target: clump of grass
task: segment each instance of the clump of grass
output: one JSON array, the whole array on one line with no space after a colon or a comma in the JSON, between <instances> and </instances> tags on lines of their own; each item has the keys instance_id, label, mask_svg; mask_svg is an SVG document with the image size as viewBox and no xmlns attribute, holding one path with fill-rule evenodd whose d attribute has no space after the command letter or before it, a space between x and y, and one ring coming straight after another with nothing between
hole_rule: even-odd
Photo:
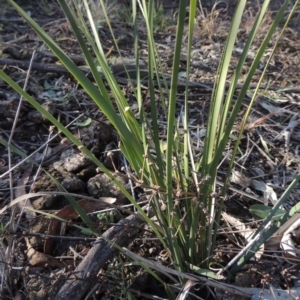
<instances>
[{"instance_id":1,"label":"clump of grass","mask_svg":"<svg viewBox=\"0 0 300 300\"><path fill-rule=\"evenodd\" d=\"M156 218L155 223L137 203L136 199L125 190L121 183L116 182L120 189L134 205L137 212L144 218L168 253L174 268L183 272L193 271L203 273L210 265L215 247L227 185L243 130L257 94L265 69L245 115L231 158L221 194L216 195L215 187L218 168L232 129L255 71L288 5L287 0L276 16L254 56L253 62L245 77L244 85L235 98L235 91L249 50L266 14L269 1L264 1L255 19L228 89L225 94L226 82L233 50L246 3L246 1L238 1L227 37L212 93L202 156L196 159L192 150L189 122L189 94L188 83L193 35L195 25L197 1L191 0L188 13L186 85L183 112L180 117L176 114L177 92L182 44L186 22L186 1L180 1L177 22L177 28L170 84L166 78L154 39L155 26L163 26L162 14L155 12L154 1L132 1L132 23L134 35L134 55L136 63L136 85L134 91L138 107L138 118L136 117L109 67L97 30L97 25L91 11L91 5L86 1L72 1L72 10L64 0L59 2L74 32L94 78L94 83L87 79L82 72L46 33L13 1L10 2L80 84L118 132L120 139L120 148L133 171L135 181L145 190ZM4 73L0 70L0 76L65 134L68 138L104 172L113 180L113 173L106 169L75 137ZM141 14L146 27L148 40L148 93L151 107L150 120L143 104L138 30ZM277 222L267 229L267 233L262 235L264 227L279 207L277 205L268 215L262 226L257 230L255 243L249 246L249 250L227 267L234 275L262 243L291 215L290 211ZM214 23L217 15L213 12L210 19L202 21L209 37L215 33ZM110 29L117 50L121 55L104 2L100 1L106 23ZM161 128L157 118L160 113L166 122L166 139L162 141ZM110 90L104 85L103 80L98 71L99 64ZM158 78L158 89L154 84L154 78ZM217 274L209 272L210 276L217 278ZM180 135L180 122L184 133ZM156 90L160 91L157 103ZM93 62L96 56L97 65ZM179 279L184 282L184 278Z\"/></svg>"}]
</instances>

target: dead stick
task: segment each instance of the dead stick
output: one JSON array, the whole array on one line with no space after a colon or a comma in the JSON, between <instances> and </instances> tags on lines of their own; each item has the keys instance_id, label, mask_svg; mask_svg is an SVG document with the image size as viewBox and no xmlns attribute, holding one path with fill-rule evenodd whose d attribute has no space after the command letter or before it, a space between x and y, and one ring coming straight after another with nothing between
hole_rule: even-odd
<instances>
[{"instance_id":1,"label":"dead stick","mask_svg":"<svg viewBox=\"0 0 300 300\"><path fill-rule=\"evenodd\" d=\"M51 64L37 63L33 62L32 65L32 70L37 70L43 72L54 72L66 74L70 72L63 66L60 66L55 64ZM20 68L27 69L29 65L30 61L23 61L10 59L0 58L0 65L15 66ZM191 88L203 88L210 91L213 87L214 83L212 82L189 82L188 85ZM136 84L136 79L129 79L125 77L117 76L115 73L115 77L118 83L122 84L126 84L130 83ZM89 79L93 79L93 75L87 67L79 67L85 74ZM285 88L285 93L300 93L300 89L296 87ZM270 86L266 88L269 90L273 90L277 91L282 89L282 87L274 86ZM185 80L178 80L178 87L185 87L186 85ZM239 89L243 88L243 84L239 84L234 88ZM140 81L144 84L148 84L148 79ZM167 78L167 83L170 87L170 79L165 75ZM253 84L248 87L251 88L256 88L256 84ZM264 85L259 88L264 89L267 87ZM229 84L226 84L226 88L229 88ZM100 76L104 78L102 74L100 72ZM162 80L160 84L165 84Z\"/></svg>"},{"instance_id":2,"label":"dead stick","mask_svg":"<svg viewBox=\"0 0 300 300\"><path fill-rule=\"evenodd\" d=\"M89 290L94 282L92 279L96 277L100 269L104 267L107 262L111 259L117 251L115 247L106 240L109 240L121 247L128 245L133 238L141 232L143 220L135 215L131 215L128 217L120 221L117 225L112 227L105 232L102 237L98 238L88 253L75 270L73 276L67 280L56 296L54 300L66 300L64 299L80 300L85 293Z\"/></svg>"}]
</instances>

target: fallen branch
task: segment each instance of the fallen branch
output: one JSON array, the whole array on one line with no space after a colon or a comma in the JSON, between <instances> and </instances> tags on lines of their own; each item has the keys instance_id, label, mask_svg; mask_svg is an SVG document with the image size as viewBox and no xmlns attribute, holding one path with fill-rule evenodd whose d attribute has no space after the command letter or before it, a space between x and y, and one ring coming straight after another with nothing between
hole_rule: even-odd
<instances>
[{"instance_id":1,"label":"fallen branch","mask_svg":"<svg viewBox=\"0 0 300 300\"><path fill-rule=\"evenodd\" d=\"M116 244L121 247L128 245L133 238L141 232L144 221L137 215L130 215L130 216L122 220L116 225L107 230L101 237L97 239L93 246L75 270L72 276L65 283L56 296L54 300L63 300L67 299L78 300L89 290L94 282L89 279L96 277L100 269L104 267L108 260L112 259L117 250L112 244ZM108 242L109 239L112 243Z\"/></svg>"},{"instance_id":2,"label":"fallen branch","mask_svg":"<svg viewBox=\"0 0 300 300\"><path fill-rule=\"evenodd\" d=\"M63 66L55 64L49 64L33 62L32 65L32 69L37 70L41 72L51 72L58 73L69 74L69 71ZM0 58L0 66L2 65L10 67L12 66L17 67L24 69L28 69L30 61L17 60L4 58ZM189 81L188 86L191 88L203 88L209 91L213 89L214 82L193 82ZM117 67L118 64L111 66L112 72L114 73L116 81L120 84L127 84L131 83L136 84L136 80L132 78L129 79L125 77L120 76L113 71L114 67ZM92 80L94 79L93 75L89 68L81 66L79 68L84 72L85 76ZM278 90L282 90L282 87L276 86L268 86L262 85L259 89L265 89L277 91ZM284 91L286 93L300 93L300 89L297 87L291 87L289 88L285 88ZM186 80L178 80L178 87L186 87ZM170 86L171 82L170 77L165 75L167 84ZM144 80L140 80L143 85L148 85L148 79ZM239 84L234 88L239 89L243 88L243 84ZM249 86L249 88L256 88L256 84L254 84ZM100 76L104 79L104 75L100 72ZM130 66L127 65L126 67L133 71ZM154 80L154 84L157 85L157 80ZM227 90L229 87L229 83L226 86ZM161 83L164 82L160 79Z\"/></svg>"}]
</instances>

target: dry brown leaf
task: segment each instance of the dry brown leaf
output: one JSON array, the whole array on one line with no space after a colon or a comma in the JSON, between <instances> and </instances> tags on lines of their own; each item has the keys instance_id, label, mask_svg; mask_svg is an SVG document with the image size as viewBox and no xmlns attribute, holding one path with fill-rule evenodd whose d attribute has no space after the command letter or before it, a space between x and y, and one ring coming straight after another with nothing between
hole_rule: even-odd
<instances>
[{"instance_id":1,"label":"dry brown leaf","mask_svg":"<svg viewBox=\"0 0 300 300\"><path fill-rule=\"evenodd\" d=\"M239 221L239 220L232 216L231 216L224 212L222 212L222 216L224 219L226 221L233 226L238 230L239 230L238 234L239 234L245 238L245 239L248 243L250 242L255 231L256 230L251 229L243 223ZM257 252L255 253L255 257L258 259L260 259L264 251L264 245L261 245L261 246Z\"/></svg>"},{"instance_id":2,"label":"dry brown leaf","mask_svg":"<svg viewBox=\"0 0 300 300\"><path fill-rule=\"evenodd\" d=\"M278 200L277 195L274 191L273 188L264 183L264 182L256 180L252 180L251 182L251 186L253 187L257 190L263 192L264 198L264 205L266 205L267 207L269 200L274 205L276 204Z\"/></svg>"},{"instance_id":3,"label":"dry brown leaf","mask_svg":"<svg viewBox=\"0 0 300 300\"><path fill-rule=\"evenodd\" d=\"M99 210L103 208L105 204L103 202L110 203L108 204L113 204L116 200L116 198L108 197L101 197L102 202L93 201L88 199L82 199L77 202L80 207L87 213ZM78 214L71 205L68 205L56 213L56 216L63 219L67 221L78 218ZM48 234L51 235L55 236L60 234L61 221L58 220L54 218L52 218L49 225L48 230ZM44 253L49 254L51 254L54 246L54 241L49 239L48 241L46 238L44 245Z\"/></svg>"},{"instance_id":4,"label":"dry brown leaf","mask_svg":"<svg viewBox=\"0 0 300 300\"><path fill-rule=\"evenodd\" d=\"M248 188L251 182L251 178L248 177L242 173L238 171L234 170L232 170L232 174L230 180L230 181L239 185L243 188Z\"/></svg>"},{"instance_id":5,"label":"dry brown leaf","mask_svg":"<svg viewBox=\"0 0 300 300\"><path fill-rule=\"evenodd\" d=\"M45 267L46 265L52 268L58 268L65 267L64 263L49 255L39 252L32 247L28 239L28 238L25 237L25 239L27 247L27 254L28 260L31 266L38 267Z\"/></svg>"}]
</instances>

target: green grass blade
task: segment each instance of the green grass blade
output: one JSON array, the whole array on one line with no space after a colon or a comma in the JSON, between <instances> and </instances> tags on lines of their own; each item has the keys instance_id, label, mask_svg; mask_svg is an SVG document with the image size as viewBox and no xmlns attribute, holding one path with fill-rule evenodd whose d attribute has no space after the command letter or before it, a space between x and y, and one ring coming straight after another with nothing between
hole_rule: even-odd
<instances>
[{"instance_id":1,"label":"green grass blade","mask_svg":"<svg viewBox=\"0 0 300 300\"><path fill-rule=\"evenodd\" d=\"M95 102L111 122L118 132L122 141L130 141L131 144L135 153L135 157L138 161L137 160L138 165L141 165L142 161L141 159L143 155L143 150L141 146L136 139L132 139L133 135L124 124L124 123L117 114L112 107L111 103L106 99L103 96L99 91L93 84L73 62L69 58L49 36L39 27L37 23L30 18L14 1L8 0L16 9L28 23L32 28L46 44L50 49L58 58L70 72L78 81L85 90ZM73 18L73 14L70 14L69 18Z\"/></svg>"},{"instance_id":2,"label":"green grass blade","mask_svg":"<svg viewBox=\"0 0 300 300\"><path fill-rule=\"evenodd\" d=\"M300 174L298 174L285 191L276 204L271 210L268 215L256 231L253 237L254 239L257 235L259 238L253 246L237 261L231 266L230 271L234 276L252 256L259 250L260 246L264 243L288 220L291 215L288 212L279 220L273 223L273 224L266 232L265 229L266 227L275 215L278 210L287 199L291 192L296 186L300 180Z\"/></svg>"},{"instance_id":3,"label":"green grass blade","mask_svg":"<svg viewBox=\"0 0 300 300\"><path fill-rule=\"evenodd\" d=\"M184 270L181 255L177 241L173 235L175 231L175 228L173 228L173 216L175 213L173 210L173 188L172 184L173 178L173 161L174 142L175 122L175 112L177 91L177 87L180 61L181 49L183 33L185 19L186 7L186 0L181 0L180 3L178 20L176 36L175 49L172 72L171 85L169 101L169 107L167 123L167 144L168 146L166 152L166 176L167 198L167 207L169 222L170 229L169 240L171 241L173 256L175 257L175 261L179 264L178 267L179 270Z\"/></svg>"}]
</instances>

